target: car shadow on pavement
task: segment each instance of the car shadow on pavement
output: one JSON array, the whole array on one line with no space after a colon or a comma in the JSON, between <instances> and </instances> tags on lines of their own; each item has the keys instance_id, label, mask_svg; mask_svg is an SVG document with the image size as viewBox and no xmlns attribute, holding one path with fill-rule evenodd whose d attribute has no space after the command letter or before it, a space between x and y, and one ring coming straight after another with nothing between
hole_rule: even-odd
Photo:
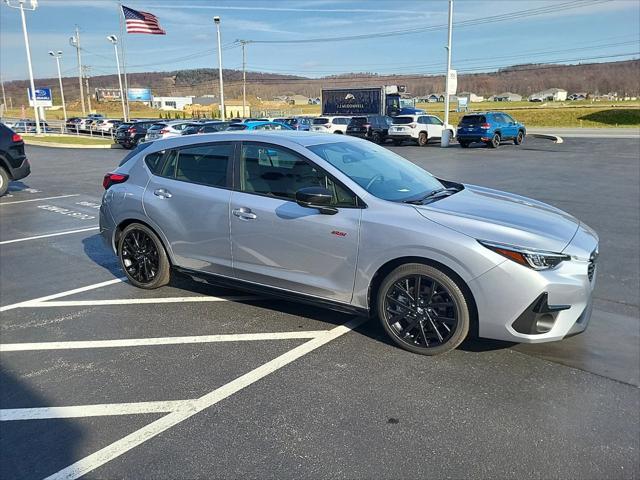
<instances>
[{"instance_id":1,"label":"car shadow on pavement","mask_svg":"<svg viewBox=\"0 0 640 480\"><path fill-rule=\"evenodd\" d=\"M43 478L73 463L77 458L75 453L84 436L82 428L71 419L47 419L43 420L28 420L2 421L0 439L0 478L16 480L20 479ZM1 408L10 408L47 407L52 402L35 393L22 382L3 368L0 372Z\"/></svg>"},{"instance_id":2,"label":"car shadow on pavement","mask_svg":"<svg viewBox=\"0 0 640 480\"><path fill-rule=\"evenodd\" d=\"M124 275L124 273L120 267L118 259L114 253L107 247L99 234L95 234L84 239L82 241L84 251L88 258L101 267L108 271L116 277L120 277Z\"/></svg>"}]
</instances>

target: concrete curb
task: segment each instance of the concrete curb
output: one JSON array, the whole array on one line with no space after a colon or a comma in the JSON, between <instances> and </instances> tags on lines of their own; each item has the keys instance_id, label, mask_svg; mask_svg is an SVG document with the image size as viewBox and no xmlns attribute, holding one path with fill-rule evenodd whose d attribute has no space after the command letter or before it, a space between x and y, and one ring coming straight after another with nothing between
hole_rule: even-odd
<instances>
[{"instance_id":1,"label":"concrete curb","mask_svg":"<svg viewBox=\"0 0 640 480\"><path fill-rule=\"evenodd\" d=\"M556 135L539 133L529 133L526 135L536 138L547 139L559 144L563 143L564 141L562 137Z\"/></svg>"},{"instance_id":2,"label":"concrete curb","mask_svg":"<svg viewBox=\"0 0 640 480\"><path fill-rule=\"evenodd\" d=\"M27 138L23 138L26 145L35 146L57 148L85 149L122 149L123 147L118 144L94 145L70 144L55 143L45 142L33 141Z\"/></svg>"}]
</instances>

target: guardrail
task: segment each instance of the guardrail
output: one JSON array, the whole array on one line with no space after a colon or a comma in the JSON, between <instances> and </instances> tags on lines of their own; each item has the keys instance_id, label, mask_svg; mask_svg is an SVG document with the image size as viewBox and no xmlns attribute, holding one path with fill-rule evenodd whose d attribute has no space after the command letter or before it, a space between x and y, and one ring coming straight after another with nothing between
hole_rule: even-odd
<instances>
[{"instance_id":1,"label":"guardrail","mask_svg":"<svg viewBox=\"0 0 640 480\"><path fill-rule=\"evenodd\" d=\"M55 135L59 134L66 135L73 135L89 137L109 138L115 142L115 129L102 130L91 126L82 129L78 124L68 124L61 120L52 120L50 121L45 121L46 125L41 125L41 132L45 134ZM11 128L17 133L36 133L35 126L26 128L21 127ZM2 118L4 124L11 125L14 123L24 121L24 119L7 117Z\"/></svg>"}]
</instances>

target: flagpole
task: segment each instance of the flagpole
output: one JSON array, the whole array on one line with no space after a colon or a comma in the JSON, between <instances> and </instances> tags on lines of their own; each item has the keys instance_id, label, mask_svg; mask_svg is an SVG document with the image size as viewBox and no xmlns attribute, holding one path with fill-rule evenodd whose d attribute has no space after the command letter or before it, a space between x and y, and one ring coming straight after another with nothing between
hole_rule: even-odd
<instances>
[{"instance_id":1,"label":"flagpole","mask_svg":"<svg viewBox=\"0 0 640 480\"><path fill-rule=\"evenodd\" d=\"M128 121L130 117L130 111L128 97L128 82L126 66L125 43L124 20L124 16L121 2L118 2L119 10L120 34L120 45L122 64L122 68L124 80L124 100L126 107L125 116L124 120Z\"/></svg>"}]
</instances>

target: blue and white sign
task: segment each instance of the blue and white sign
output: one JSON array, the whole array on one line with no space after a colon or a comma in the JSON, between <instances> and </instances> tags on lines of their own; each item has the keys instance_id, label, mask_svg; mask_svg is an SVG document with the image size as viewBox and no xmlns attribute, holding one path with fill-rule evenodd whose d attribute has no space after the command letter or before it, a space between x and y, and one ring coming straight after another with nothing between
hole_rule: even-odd
<instances>
[{"instance_id":1,"label":"blue and white sign","mask_svg":"<svg viewBox=\"0 0 640 480\"><path fill-rule=\"evenodd\" d=\"M52 92L51 88L36 88L35 90L36 106L45 107L52 107ZM30 86L28 89L29 106L34 106L33 97Z\"/></svg>"},{"instance_id":2,"label":"blue and white sign","mask_svg":"<svg viewBox=\"0 0 640 480\"><path fill-rule=\"evenodd\" d=\"M134 101L151 102L152 98L151 90L147 88L129 88L127 91L127 96L130 101Z\"/></svg>"}]
</instances>

